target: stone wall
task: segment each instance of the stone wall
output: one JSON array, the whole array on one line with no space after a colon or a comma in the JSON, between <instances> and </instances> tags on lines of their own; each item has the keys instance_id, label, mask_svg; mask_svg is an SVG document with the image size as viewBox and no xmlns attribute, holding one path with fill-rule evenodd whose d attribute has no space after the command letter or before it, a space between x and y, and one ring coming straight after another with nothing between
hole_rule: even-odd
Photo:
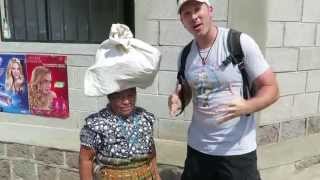
<instances>
[{"instance_id":1,"label":"stone wall","mask_svg":"<svg viewBox=\"0 0 320 180\"><path fill-rule=\"evenodd\" d=\"M78 167L78 152L74 152L42 147L11 143L0 142L0 179L3 180L79 180Z\"/></svg>"}]
</instances>

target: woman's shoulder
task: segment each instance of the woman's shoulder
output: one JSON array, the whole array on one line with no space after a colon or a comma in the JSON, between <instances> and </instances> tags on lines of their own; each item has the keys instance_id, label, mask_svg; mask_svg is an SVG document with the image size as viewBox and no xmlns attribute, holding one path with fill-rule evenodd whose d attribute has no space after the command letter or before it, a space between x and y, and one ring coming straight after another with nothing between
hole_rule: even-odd
<instances>
[{"instance_id":1,"label":"woman's shoulder","mask_svg":"<svg viewBox=\"0 0 320 180\"><path fill-rule=\"evenodd\" d=\"M155 122L155 115L151 112L150 112L145 109L141 107L138 107L137 105L135 112L141 115L148 120L153 122L154 120Z\"/></svg>"},{"instance_id":2,"label":"woman's shoulder","mask_svg":"<svg viewBox=\"0 0 320 180\"><path fill-rule=\"evenodd\" d=\"M85 123L84 127L85 126L91 129L96 129L96 127L107 122L108 118L108 113L106 109L103 109L98 112L90 114L90 115L85 118Z\"/></svg>"}]
</instances>

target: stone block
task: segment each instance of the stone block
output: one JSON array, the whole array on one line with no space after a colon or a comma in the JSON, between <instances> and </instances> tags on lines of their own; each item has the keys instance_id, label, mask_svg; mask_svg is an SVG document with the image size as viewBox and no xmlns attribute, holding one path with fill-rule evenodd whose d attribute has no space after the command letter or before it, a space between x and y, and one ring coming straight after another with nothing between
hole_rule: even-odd
<instances>
[{"instance_id":1,"label":"stone block","mask_svg":"<svg viewBox=\"0 0 320 180\"><path fill-rule=\"evenodd\" d=\"M68 55L67 60L67 64L69 69L69 66L74 67L87 67L93 65L93 64L95 60L95 56L91 55L92 56L84 55Z\"/></svg>"},{"instance_id":2,"label":"stone block","mask_svg":"<svg viewBox=\"0 0 320 180\"><path fill-rule=\"evenodd\" d=\"M3 180L11 180L10 175L10 165L8 160L4 160L0 159L0 179Z\"/></svg>"},{"instance_id":3,"label":"stone block","mask_svg":"<svg viewBox=\"0 0 320 180\"><path fill-rule=\"evenodd\" d=\"M274 21L299 21L302 13L301 11L302 9L302 0L280 0L282 1L274 0L269 0L268 3L268 19Z\"/></svg>"},{"instance_id":4,"label":"stone block","mask_svg":"<svg viewBox=\"0 0 320 180\"><path fill-rule=\"evenodd\" d=\"M308 134L313 134L320 133L320 118L319 116L315 116L308 119Z\"/></svg>"},{"instance_id":5,"label":"stone block","mask_svg":"<svg viewBox=\"0 0 320 180\"><path fill-rule=\"evenodd\" d=\"M292 48L267 48L266 51L266 58L269 63L271 66L274 72L278 72L295 71L297 70L298 62L298 49Z\"/></svg>"},{"instance_id":6,"label":"stone block","mask_svg":"<svg viewBox=\"0 0 320 180\"><path fill-rule=\"evenodd\" d=\"M29 161L23 160L16 160L18 161L13 161L13 166L12 170L13 174L13 179L31 180L35 180L36 178L36 171L35 164Z\"/></svg>"},{"instance_id":7,"label":"stone block","mask_svg":"<svg viewBox=\"0 0 320 180\"><path fill-rule=\"evenodd\" d=\"M161 119L160 118L159 125L159 138L164 139L180 141L186 141L187 137L187 133L190 122L190 121L171 120Z\"/></svg>"},{"instance_id":8,"label":"stone block","mask_svg":"<svg viewBox=\"0 0 320 180\"><path fill-rule=\"evenodd\" d=\"M288 73L279 73L277 74L277 78L279 85L280 94L281 96L286 95L297 94L304 93L305 91L307 77L307 73L305 72L292 72Z\"/></svg>"},{"instance_id":9,"label":"stone block","mask_svg":"<svg viewBox=\"0 0 320 180\"><path fill-rule=\"evenodd\" d=\"M283 43L284 28L284 24L280 22L269 22L267 25L267 37L266 46L269 47L281 47Z\"/></svg>"},{"instance_id":10,"label":"stone block","mask_svg":"<svg viewBox=\"0 0 320 180\"><path fill-rule=\"evenodd\" d=\"M159 119L157 118L153 125L153 137L155 138L159 138Z\"/></svg>"},{"instance_id":11,"label":"stone block","mask_svg":"<svg viewBox=\"0 0 320 180\"><path fill-rule=\"evenodd\" d=\"M176 1L168 0L164 0L160 1L156 0L149 0L147 3L149 7L145 7L147 8L142 10L147 11L147 18L150 19L176 19L178 16L177 9L177 5Z\"/></svg>"},{"instance_id":12,"label":"stone block","mask_svg":"<svg viewBox=\"0 0 320 180\"><path fill-rule=\"evenodd\" d=\"M290 119L292 110L294 96L285 96L284 97L280 97L279 100L269 107L263 110L259 113L259 119L260 125L267 125L272 124L286 120Z\"/></svg>"},{"instance_id":13,"label":"stone block","mask_svg":"<svg viewBox=\"0 0 320 180\"><path fill-rule=\"evenodd\" d=\"M154 113L157 118L171 119L172 118L177 119L181 119L184 118L180 116L178 117L171 117L169 113L168 106L168 96L164 96L160 95L158 96L143 94L138 94L137 101L137 105L142 107L151 112Z\"/></svg>"},{"instance_id":14,"label":"stone block","mask_svg":"<svg viewBox=\"0 0 320 180\"><path fill-rule=\"evenodd\" d=\"M62 165L64 164L64 160L63 153L60 151L56 149L51 148L37 147L36 146L35 153L35 160L44 162L45 163L49 164Z\"/></svg>"},{"instance_id":15,"label":"stone block","mask_svg":"<svg viewBox=\"0 0 320 180\"><path fill-rule=\"evenodd\" d=\"M158 45L159 43L159 21L155 20L147 20L143 23L143 27L137 27L136 32L136 36L137 38L146 42L152 45ZM163 9L161 8L156 8L159 9ZM154 8L153 10L155 10Z\"/></svg>"},{"instance_id":16,"label":"stone block","mask_svg":"<svg viewBox=\"0 0 320 180\"><path fill-rule=\"evenodd\" d=\"M33 154L32 147L28 145L18 144L13 144L9 143L11 144L7 144L7 156L9 157L20 158L29 159L33 159Z\"/></svg>"},{"instance_id":17,"label":"stone block","mask_svg":"<svg viewBox=\"0 0 320 180\"><path fill-rule=\"evenodd\" d=\"M189 42L192 40L192 36L183 26L178 20L170 20L172 21L166 20L162 20L164 21L160 21L160 45L171 45L184 46Z\"/></svg>"},{"instance_id":18,"label":"stone block","mask_svg":"<svg viewBox=\"0 0 320 180\"><path fill-rule=\"evenodd\" d=\"M84 89L84 79L85 73L87 69L87 67L68 67L68 88L79 89Z\"/></svg>"},{"instance_id":19,"label":"stone block","mask_svg":"<svg viewBox=\"0 0 320 180\"><path fill-rule=\"evenodd\" d=\"M320 25L317 25L317 33L316 46L320 46Z\"/></svg>"},{"instance_id":20,"label":"stone block","mask_svg":"<svg viewBox=\"0 0 320 180\"><path fill-rule=\"evenodd\" d=\"M89 111L97 111L97 98L93 97L91 97L85 96L83 90L74 89L70 89L72 90L69 90L69 106L71 110Z\"/></svg>"},{"instance_id":21,"label":"stone block","mask_svg":"<svg viewBox=\"0 0 320 180\"><path fill-rule=\"evenodd\" d=\"M280 165L292 164L295 162L308 157L316 156L320 154L320 150L319 143L320 134L316 134L311 136L305 136L288 140L286 141L282 141L276 144L271 144L264 146L259 146L257 151L258 155L258 167L261 169L267 169L282 166ZM271 180L275 180L278 178L270 179Z\"/></svg>"},{"instance_id":22,"label":"stone block","mask_svg":"<svg viewBox=\"0 0 320 180\"><path fill-rule=\"evenodd\" d=\"M160 70L159 77L159 94L162 95L169 95L174 91L176 87L177 78L177 72L161 71Z\"/></svg>"},{"instance_id":23,"label":"stone block","mask_svg":"<svg viewBox=\"0 0 320 180\"><path fill-rule=\"evenodd\" d=\"M317 70L313 71L309 71L308 73L307 88L307 92L311 92L320 91L320 70Z\"/></svg>"},{"instance_id":24,"label":"stone block","mask_svg":"<svg viewBox=\"0 0 320 180\"><path fill-rule=\"evenodd\" d=\"M66 152L66 163L68 167L76 169L79 169L79 152Z\"/></svg>"},{"instance_id":25,"label":"stone block","mask_svg":"<svg viewBox=\"0 0 320 180\"><path fill-rule=\"evenodd\" d=\"M75 54L80 55L91 56L95 55L97 49L99 45L97 44L90 44L68 43L50 43L28 42L29 43L21 42L4 42L0 48L0 52L20 53L23 52L34 52L46 54L46 53L51 54Z\"/></svg>"},{"instance_id":26,"label":"stone block","mask_svg":"<svg viewBox=\"0 0 320 180\"><path fill-rule=\"evenodd\" d=\"M6 151L5 153L5 143L2 143L0 140L0 157L5 155Z\"/></svg>"},{"instance_id":27,"label":"stone block","mask_svg":"<svg viewBox=\"0 0 320 180\"><path fill-rule=\"evenodd\" d=\"M228 18L228 6L230 2L229 1L231 0L214 0L216 1L211 1L211 2L213 6L213 14L214 12L213 18L216 20L227 20Z\"/></svg>"},{"instance_id":28,"label":"stone block","mask_svg":"<svg viewBox=\"0 0 320 180\"><path fill-rule=\"evenodd\" d=\"M320 55L320 47L302 47L300 50L300 56L299 58L300 60L298 68L300 70L313 70L320 69L320 63L319 59Z\"/></svg>"},{"instance_id":29,"label":"stone block","mask_svg":"<svg viewBox=\"0 0 320 180\"><path fill-rule=\"evenodd\" d=\"M178 67L177 67L179 55L182 49L181 47L169 46L161 46L160 49L162 55L160 67L160 70L165 71L177 71Z\"/></svg>"},{"instance_id":30,"label":"stone block","mask_svg":"<svg viewBox=\"0 0 320 180\"><path fill-rule=\"evenodd\" d=\"M285 27L286 31L285 30L284 44L286 47L290 47L309 46L314 46L315 40L315 28L316 28L315 24L308 23L304 23L288 22Z\"/></svg>"},{"instance_id":31,"label":"stone block","mask_svg":"<svg viewBox=\"0 0 320 180\"><path fill-rule=\"evenodd\" d=\"M80 179L79 174L77 171L65 170L63 169L62 171L61 169L60 176L59 180L78 180Z\"/></svg>"},{"instance_id":32,"label":"stone block","mask_svg":"<svg viewBox=\"0 0 320 180\"><path fill-rule=\"evenodd\" d=\"M319 12L320 2L317 0L304 0L303 11L302 21L305 22L320 22L320 10Z\"/></svg>"},{"instance_id":33,"label":"stone block","mask_svg":"<svg viewBox=\"0 0 320 180\"><path fill-rule=\"evenodd\" d=\"M56 167L53 167L45 165L38 164L38 176L39 180L56 180L58 175L58 172Z\"/></svg>"},{"instance_id":34,"label":"stone block","mask_svg":"<svg viewBox=\"0 0 320 180\"><path fill-rule=\"evenodd\" d=\"M79 111L72 111L70 115L72 120L76 122L76 127L78 128L82 128L85 122L85 118L91 114L91 112Z\"/></svg>"},{"instance_id":35,"label":"stone block","mask_svg":"<svg viewBox=\"0 0 320 180\"><path fill-rule=\"evenodd\" d=\"M186 155L186 151L187 147L186 142L176 141L160 139L156 139L157 158L157 162L161 164L167 164L174 165L182 167L184 164L185 159Z\"/></svg>"},{"instance_id":36,"label":"stone block","mask_svg":"<svg viewBox=\"0 0 320 180\"><path fill-rule=\"evenodd\" d=\"M257 141L258 145L264 145L273 143L277 143L279 138L280 123L276 124L260 126L259 127L257 130Z\"/></svg>"},{"instance_id":37,"label":"stone block","mask_svg":"<svg viewBox=\"0 0 320 180\"><path fill-rule=\"evenodd\" d=\"M317 93L311 93L309 94L303 94L294 96L294 101L292 113L292 117L308 117L318 112L318 104L319 94Z\"/></svg>"},{"instance_id":38,"label":"stone block","mask_svg":"<svg viewBox=\"0 0 320 180\"><path fill-rule=\"evenodd\" d=\"M280 140L283 141L294 138L300 137L305 135L306 131L306 120L304 119L300 120L298 120L283 122L281 123L281 127Z\"/></svg>"}]
</instances>

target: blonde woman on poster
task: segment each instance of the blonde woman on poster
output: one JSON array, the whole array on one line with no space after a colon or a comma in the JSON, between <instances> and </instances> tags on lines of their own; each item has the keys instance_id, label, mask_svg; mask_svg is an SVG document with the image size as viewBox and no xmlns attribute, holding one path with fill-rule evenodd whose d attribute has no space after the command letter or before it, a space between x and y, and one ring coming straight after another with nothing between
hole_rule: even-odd
<instances>
[{"instance_id":1,"label":"blonde woman on poster","mask_svg":"<svg viewBox=\"0 0 320 180\"><path fill-rule=\"evenodd\" d=\"M7 67L6 75L5 86L6 91L8 91L14 93L18 93L24 91L25 87L25 79L23 73L23 69L19 59L14 57L9 60Z\"/></svg>"},{"instance_id":2,"label":"blonde woman on poster","mask_svg":"<svg viewBox=\"0 0 320 180\"><path fill-rule=\"evenodd\" d=\"M29 100L30 110L32 114L57 117L63 117L68 113L65 111L60 111L60 109L65 109L66 105L62 98L58 98L56 93L51 89L52 79L52 74L50 69L44 66L38 66L34 68L32 72L31 77L29 84ZM64 107L60 107L60 106L64 106Z\"/></svg>"},{"instance_id":3,"label":"blonde woman on poster","mask_svg":"<svg viewBox=\"0 0 320 180\"><path fill-rule=\"evenodd\" d=\"M25 56L16 54L0 54L0 75L1 73L0 80L0 112L20 113L27 114L29 113L28 101L27 97L28 97L27 83L25 73Z\"/></svg>"}]
</instances>

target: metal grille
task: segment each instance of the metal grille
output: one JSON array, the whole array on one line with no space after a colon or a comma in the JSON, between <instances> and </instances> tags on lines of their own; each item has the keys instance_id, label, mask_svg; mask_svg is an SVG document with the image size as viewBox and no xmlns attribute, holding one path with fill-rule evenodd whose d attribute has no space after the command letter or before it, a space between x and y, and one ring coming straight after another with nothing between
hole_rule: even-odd
<instances>
[{"instance_id":1,"label":"metal grille","mask_svg":"<svg viewBox=\"0 0 320 180\"><path fill-rule=\"evenodd\" d=\"M112 23L120 23L127 24L134 33L134 0L1 0L1 36L4 41L17 41L40 42L59 42L98 43L107 38Z\"/></svg>"}]
</instances>

